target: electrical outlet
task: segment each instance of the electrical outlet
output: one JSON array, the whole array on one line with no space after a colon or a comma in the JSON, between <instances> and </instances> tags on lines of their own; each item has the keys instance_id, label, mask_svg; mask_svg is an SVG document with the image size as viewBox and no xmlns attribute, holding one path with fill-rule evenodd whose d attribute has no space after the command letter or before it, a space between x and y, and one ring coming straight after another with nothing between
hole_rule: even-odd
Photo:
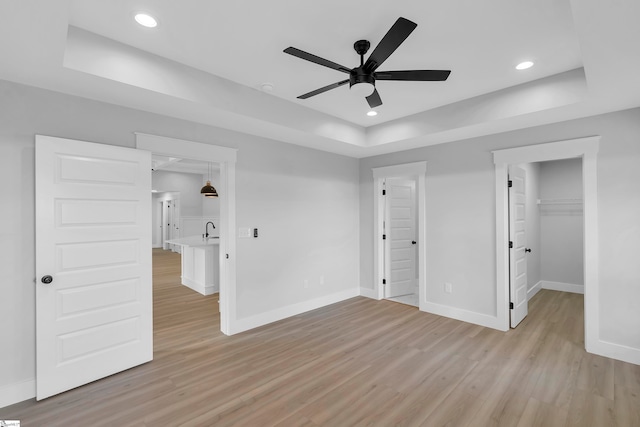
<instances>
[{"instance_id":1,"label":"electrical outlet","mask_svg":"<svg viewBox=\"0 0 640 427\"><path fill-rule=\"evenodd\" d=\"M309 286L309 282L306 278L304 281L304 287L306 290Z\"/></svg>"},{"instance_id":2,"label":"electrical outlet","mask_svg":"<svg viewBox=\"0 0 640 427\"><path fill-rule=\"evenodd\" d=\"M452 292L452 284L448 282L446 282L444 286L444 288L445 292L451 294Z\"/></svg>"}]
</instances>

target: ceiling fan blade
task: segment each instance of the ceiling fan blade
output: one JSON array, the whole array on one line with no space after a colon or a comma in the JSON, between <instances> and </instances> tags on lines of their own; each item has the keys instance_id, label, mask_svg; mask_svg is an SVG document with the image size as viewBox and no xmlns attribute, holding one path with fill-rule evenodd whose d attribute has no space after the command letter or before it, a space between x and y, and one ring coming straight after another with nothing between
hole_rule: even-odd
<instances>
[{"instance_id":1,"label":"ceiling fan blade","mask_svg":"<svg viewBox=\"0 0 640 427\"><path fill-rule=\"evenodd\" d=\"M417 24L404 18L400 17L382 39L368 58L364 65L364 70L367 72L373 72L398 48L417 26Z\"/></svg>"},{"instance_id":2,"label":"ceiling fan blade","mask_svg":"<svg viewBox=\"0 0 640 427\"><path fill-rule=\"evenodd\" d=\"M300 99L306 99L308 98L336 88L341 86L347 83L349 83L349 79L341 81L340 81L315 90L311 92L301 95L296 98Z\"/></svg>"},{"instance_id":3,"label":"ceiling fan blade","mask_svg":"<svg viewBox=\"0 0 640 427\"><path fill-rule=\"evenodd\" d=\"M452 71L448 70L404 70L402 71L397 71L375 72L373 77L377 80L387 80L410 81L446 81Z\"/></svg>"},{"instance_id":4,"label":"ceiling fan blade","mask_svg":"<svg viewBox=\"0 0 640 427\"><path fill-rule=\"evenodd\" d=\"M293 47L287 47L283 52L297 57L332 69L340 71L349 74L351 70L349 68L317 56Z\"/></svg>"},{"instance_id":5,"label":"ceiling fan blade","mask_svg":"<svg viewBox=\"0 0 640 427\"><path fill-rule=\"evenodd\" d=\"M377 89L374 89L374 92L366 98L366 99L369 104L370 108L375 108L381 105L382 105L382 101L378 92Z\"/></svg>"}]
</instances>

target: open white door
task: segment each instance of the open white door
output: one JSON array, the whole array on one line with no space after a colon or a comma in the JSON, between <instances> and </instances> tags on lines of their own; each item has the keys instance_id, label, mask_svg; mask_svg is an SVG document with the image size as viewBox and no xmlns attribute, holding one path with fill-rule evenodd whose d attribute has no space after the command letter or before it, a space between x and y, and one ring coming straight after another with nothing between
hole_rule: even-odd
<instances>
[{"instance_id":1,"label":"open white door","mask_svg":"<svg viewBox=\"0 0 640 427\"><path fill-rule=\"evenodd\" d=\"M386 235L385 254L386 274L385 299L403 295L417 293L416 260L416 205L415 180L406 178L389 178L385 180L386 199L385 231Z\"/></svg>"},{"instance_id":2,"label":"open white door","mask_svg":"<svg viewBox=\"0 0 640 427\"><path fill-rule=\"evenodd\" d=\"M509 190L509 229L510 251L510 324L513 329L524 319L528 313L527 286L526 239L525 228L525 219L526 205L525 182L526 174L522 168L515 166L509 166L509 179L511 183Z\"/></svg>"},{"instance_id":3,"label":"open white door","mask_svg":"<svg viewBox=\"0 0 640 427\"><path fill-rule=\"evenodd\" d=\"M37 396L39 400L150 361L153 355L152 332L151 190L151 161L149 152L126 148L36 135L36 294Z\"/></svg>"}]
</instances>

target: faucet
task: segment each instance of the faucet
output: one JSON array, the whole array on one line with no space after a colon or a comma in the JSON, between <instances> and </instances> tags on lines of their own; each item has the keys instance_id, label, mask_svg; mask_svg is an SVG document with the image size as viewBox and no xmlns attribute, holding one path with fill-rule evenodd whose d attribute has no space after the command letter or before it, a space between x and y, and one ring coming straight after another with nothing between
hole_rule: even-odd
<instances>
[{"instance_id":1,"label":"faucet","mask_svg":"<svg viewBox=\"0 0 640 427\"><path fill-rule=\"evenodd\" d=\"M205 228L205 237L208 238L209 236L208 229L208 225L211 224L214 230L215 228L214 222L210 221L206 223Z\"/></svg>"}]
</instances>

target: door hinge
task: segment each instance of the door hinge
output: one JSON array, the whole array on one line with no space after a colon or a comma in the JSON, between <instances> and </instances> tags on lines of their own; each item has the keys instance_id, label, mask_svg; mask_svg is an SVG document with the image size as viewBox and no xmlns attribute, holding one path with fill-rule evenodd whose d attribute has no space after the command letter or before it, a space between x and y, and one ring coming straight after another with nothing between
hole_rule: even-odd
<instances>
[{"instance_id":1,"label":"door hinge","mask_svg":"<svg viewBox=\"0 0 640 427\"><path fill-rule=\"evenodd\" d=\"M386 285L386 279L383 279L382 282L383 285Z\"/></svg>"},{"instance_id":2,"label":"door hinge","mask_svg":"<svg viewBox=\"0 0 640 427\"><path fill-rule=\"evenodd\" d=\"M509 304L509 308L512 309L514 309L514 305L513 302L510 302Z\"/></svg>"},{"instance_id":3,"label":"door hinge","mask_svg":"<svg viewBox=\"0 0 640 427\"><path fill-rule=\"evenodd\" d=\"M509 248L512 249L513 247L513 242L511 241L509 241Z\"/></svg>"},{"instance_id":4,"label":"door hinge","mask_svg":"<svg viewBox=\"0 0 640 427\"><path fill-rule=\"evenodd\" d=\"M508 186L510 189L513 185L513 184L512 180L508 180Z\"/></svg>"},{"instance_id":5,"label":"door hinge","mask_svg":"<svg viewBox=\"0 0 640 427\"><path fill-rule=\"evenodd\" d=\"M386 195L386 190L384 189L383 188L382 193L383 196Z\"/></svg>"},{"instance_id":6,"label":"door hinge","mask_svg":"<svg viewBox=\"0 0 640 427\"><path fill-rule=\"evenodd\" d=\"M383 234L382 239L385 240L386 240L386 234Z\"/></svg>"}]
</instances>

